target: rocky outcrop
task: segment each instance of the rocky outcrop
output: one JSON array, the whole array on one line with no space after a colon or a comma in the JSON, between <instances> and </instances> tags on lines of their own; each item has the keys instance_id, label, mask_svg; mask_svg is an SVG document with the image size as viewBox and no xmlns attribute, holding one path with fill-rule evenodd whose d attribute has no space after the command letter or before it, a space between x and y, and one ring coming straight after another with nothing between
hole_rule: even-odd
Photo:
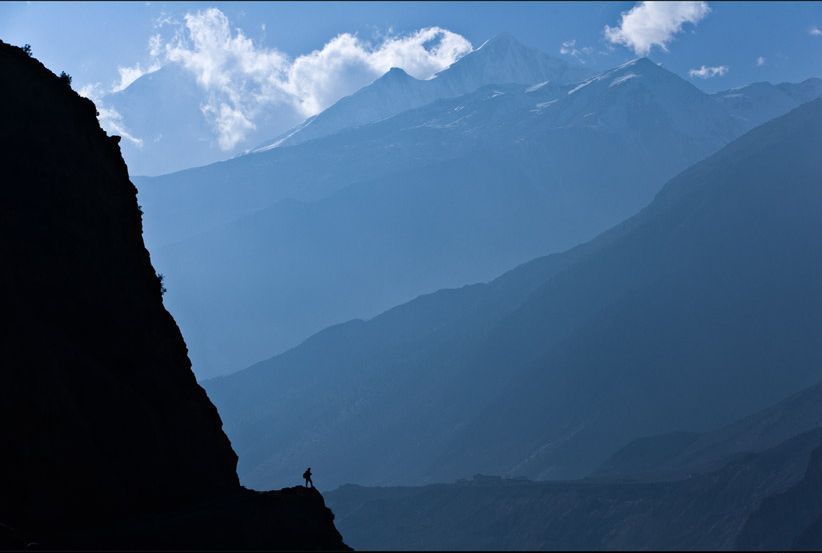
<instances>
[{"instance_id":1,"label":"rocky outcrop","mask_svg":"<svg viewBox=\"0 0 822 553\"><path fill-rule=\"evenodd\" d=\"M59 78L22 50L0 42L0 297L0 420L3 449L0 465L0 521L12 529L1 536L25 536L25 541L83 547L101 541L107 548L129 545L104 539L105 529L113 536L138 534L125 529L131 524L149 524L154 530L141 529L141 547L212 547L203 536L218 536L223 546L267 548L344 548L321 497L313 492L289 490L259 494L241 488L236 473L237 458L221 426L220 416L194 378L181 332L162 304L162 278L155 273L143 242L141 214L116 137L108 137L97 122L94 103L75 94L66 78Z\"/></svg>"}]
</instances>

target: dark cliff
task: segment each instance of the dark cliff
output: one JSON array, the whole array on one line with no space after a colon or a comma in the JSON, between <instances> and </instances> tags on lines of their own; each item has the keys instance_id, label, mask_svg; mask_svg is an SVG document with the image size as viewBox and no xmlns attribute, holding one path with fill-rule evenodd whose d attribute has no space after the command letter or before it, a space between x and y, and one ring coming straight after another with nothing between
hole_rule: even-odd
<instances>
[{"instance_id":1,"label":"dark cliff","mask_svg":"<svg viewBox=\"0 0 822 553\"><path fill-rule=\"evenodd\" d=\"M237 458L222 430L219 414L195 380L179 328L162 304L162 283L154 271L142 238L141 211L115 136L110 138L98 125L93 103L73 92L68 84L20 49L0 42L0 257L4 266L0 272L0 416L3 444L0 466L0 541L25 540L60 546L327 548L345 548L320 495L300 488L260 494L241 488L235 471Z\"/></svg>"}]
</instances>

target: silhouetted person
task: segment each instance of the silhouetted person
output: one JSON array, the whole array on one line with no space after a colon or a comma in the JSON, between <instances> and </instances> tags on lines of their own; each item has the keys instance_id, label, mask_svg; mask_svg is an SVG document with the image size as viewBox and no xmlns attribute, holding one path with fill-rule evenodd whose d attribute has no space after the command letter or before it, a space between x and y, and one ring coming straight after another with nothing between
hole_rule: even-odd
<instances>
[{"instance_id":1,"label":"silhouetted person","mask_svg":"<svg viewBox=\"0 0 822 553\"><path fill-rule=\"evenodd\" d=\"M312 488L314 487L313 482L311 477L312 477L311 469L309 466L303 474L303 477L305 481L305 486L308 487Z\"/></svg>"}]
</instances>

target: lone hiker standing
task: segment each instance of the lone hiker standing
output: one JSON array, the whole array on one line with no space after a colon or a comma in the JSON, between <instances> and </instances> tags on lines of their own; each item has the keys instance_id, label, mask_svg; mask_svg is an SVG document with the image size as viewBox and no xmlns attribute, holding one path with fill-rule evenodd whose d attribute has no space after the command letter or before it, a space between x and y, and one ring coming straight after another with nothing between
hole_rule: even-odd
<instances>
[{"instance_id":1,"label":"lone hiker standing","mask_svg":"<svg viewBox=\"0 0 822 553\"><path fill-rule=\"evenodd\" d=\"M308 467L303 474L303 477L305 481L305 486L308 487L312 488L314 487L312 479L311 467Z\"/></svg>"}]
</instances>

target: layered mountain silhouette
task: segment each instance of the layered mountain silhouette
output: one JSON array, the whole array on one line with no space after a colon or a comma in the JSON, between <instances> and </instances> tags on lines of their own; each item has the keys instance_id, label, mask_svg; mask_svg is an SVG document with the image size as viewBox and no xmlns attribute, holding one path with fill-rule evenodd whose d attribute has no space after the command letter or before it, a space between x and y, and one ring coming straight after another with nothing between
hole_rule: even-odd
<instances>
[{"instance_id":1,"label":"layered mountain silhouette","mask_svg":"<svg viewBox=\"0 0 822 553\"><path fill-rule=\"evenodd\" d=\"M597 478L611 479L664 480L680 479L717 469L738 455L757 452L776 445L796 435L822 426L822 385L817 384L794 395L769 408L751 415L722 428L703 433L679 432L641 438L620 449L592 475Z\"/></svg>"},{"instance_id":2,"label":"layered mountain silhouette","mask_svg":"<svg viewBox=\"0 0 822 553\"><path fill-rule=\"evenodd\" d=\"M408 110L442 99L460 96L490 84L525 84L542 83L567 84L581 81L592 73L585 68L551 57L538 50L524 46L508 33L503 33L489 40L429 80L415 79L399 68L393 68L373 83L342 99L329 108L274 139L256 148L258 152L277 147L297 144L347 129L378 121Z\"/></svg>"},{"instance_id":3,"label":"layered mountain silhouette","mask_svg":"<svg viewBox=\"0 0 822 553\"><path fill-rule=\"evenodd\" d=\"M122 147L132 175L158 175L228 159L253 149L262 149L301 142L354 126L372 122L441 98L462 95L484 85L495 83L530 83L548 80L567 83L580 80L589 75L589 71L522 45L509 35L499 35L430 80L418 80L396 68L361 90L342 99L326 111L303 121L304 117L294 104L285 98L260 105L253 114L253 125L237 143L226 150L219 144L215 129L204 116L202 106L208 103L210 92L200 85L195 74L177 63L170 63L139 78L122 90L107 94L100 99L101 105L117 114L109 114L134 140L123 140Z\"/></svg>"},{"instance_id":4,"label":"layered mountain silhouette","mask_svg":"<svg viewBox=\"0 0 822 553\"><path fill-rule=\"evenodd\" d=\"M294 349L234 375L205 383L240 454L240 477L251 486L287 478L301 458L311 457L329 483L393 484L447 481L477 472L545 479L581 477L593 471L620 447L642 436L675 431L709 432L820 381L822 314L820 189L822 133L822 100L816 100L753 130L670 180L643 211L583 246L525 264L489 283L429 294L367 321L354 321L326 329Z\"/></svg>"},{"instance_id":5,"label":"layered mountain silhouette","mask_svg":"<svg viewBox=\"0 0 822 553\"><path fill-rule=\"evenodd\" d=\"M168 302L189 341L195 370L201 378L241 368L294 345L323 327L356 317L368 317L429 291L493 278L509 268L540 255L569 248L628 217L645 204L668 178L732 140L748 128L698 89L647 59L639 59L579 84L492 85L463 96L438 101L380 121L293 146L281 148L166 177L139 181L140 197L147 215L147 240L159 270L168 276Z\"/></svg>"},{"instance_id":6,"label":"layered mountain silhouette","mask_svg":"<svg viewBox=\"0 0 822 553\"><path fill-rule=\"evenodd\" d=\"M818 406L820 389L818 384L718 430L702 434L674 434L637 440L619 452L591 478L570 482L542 482L477 475L469 480L418 487L369 487L344 485L327 496L338 517L338 522L354 546L366 549L589 549L759 550L816 549L822 541L819 531L822 515L820 470L822 466L822 412Z\"/></svg>"},{"instance_id":7,"label":"layered mountain silhouette","mask_svg":"<svg viewBox=\"0 0 822 553\"><path fill-rule=\"evenodd\" d=\"M318 492L301 488L259 493L241 487L235 470L237 457L221 427L220 416L192 374L186 348L176 323L162 304L163 279L155 273L141 235L141 213L118 146L119 137L108 137L96 121L94 104L73 92L67 83L20 49L0 42L0 118L4 122L0 140L3 177L0 187L0 254L5 262L0 277L1 346L4 356L0 393L3 445L0 468L0 547L19 548L34 543L43 548L157 549L164 548L345 549L332 517Z\"/></svg>"},{"instance_id":8,"label":"layered mountain silhouette","mask_svg":"<svg viewBox=\"0 0 822 553\"><path fill-rule=\"evenodd\" d=\"M782 83L775 85L768 82L759 82L713 94L714 98L732 115L747 124L758 125L767 121L818 97L822 96L822 78L811 78L799 83Z\"/></svg>"},{"instance_id":9,"label":"layered mountain silhouette","mask_svg":"<svg viewBox=\"0 0 822 553\"><path fill-rule=\"evenodd\" d=\"M677 481L644 483L587 481L545 482L477 476L471 480L418 487L368 488L349 484L329 493L329 502L338 514L338 523L356 548L379 550L402 549L429 550L755 550L818 549L820 542L818 530L822 508L819 499L822 458L822 428L799 435L766 450L742 456L712 472Z\"/></svg>"}]
</instances>

